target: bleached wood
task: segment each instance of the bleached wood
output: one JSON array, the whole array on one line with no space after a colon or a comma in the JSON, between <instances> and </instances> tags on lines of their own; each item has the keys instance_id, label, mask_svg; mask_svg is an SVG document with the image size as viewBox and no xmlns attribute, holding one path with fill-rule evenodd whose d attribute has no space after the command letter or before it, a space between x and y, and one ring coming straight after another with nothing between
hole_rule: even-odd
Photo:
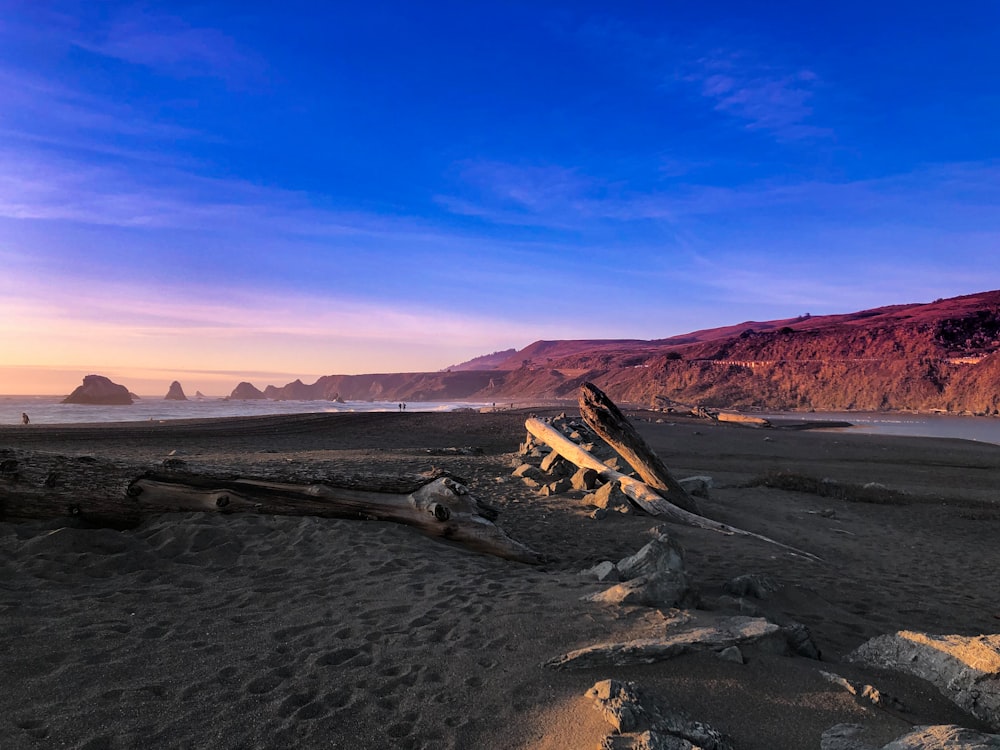
<instances>
[{"instance_id":1,"label":"bleached wood","mask_svg":"<svg viewBox=\"0 0 1000 750\"><path fill-rule=\"evenodd\" d=\"M675 479L661 458L648 445L629 420L609 397L594 384L587 382L581 386L579 400L581 415L586 423L617 452L640 476L645 483L680 508L701 515L697 503Z\"/></svg>"},{"instance_id":2,"label":"bleached wood","mask_svg":"<svg viewBox=\"0 0 1000 750\"><path fill-rule=\"evenodd\" d=\"M638 507L653 515L680 524L714 531L725 534L751 537L780 547L813 560L820 560L815 555L759 534L718 522L682 509L667 500L643 482L611 468L549 425L533 417L525 421L525 426L529 433L578 466L595 470L605 482L618 481L622 490Z\"/></svg>"},{"instance_id":3,"label":"bleached wood","mask_svg":"<svg viewBox=\"0 0 1000 750\"><path fill-rule=\"evenodd\" d=\"M477 551L536 565L543 558L492 523L495 513L452 476L420 477L353 476L348 480L349 487L339 487L327 482L277 476L242 476L213 469L212 474L164 470L149 471L134 465L124 465L91 457L70 457L10 450L0 452L0 520L67 517L98 525L132 527L149 515L173 512L255 513L277 515L311 515L323 517L393 521L416 527L425 534L450 540Z\"/></svg>"}]
</instances>

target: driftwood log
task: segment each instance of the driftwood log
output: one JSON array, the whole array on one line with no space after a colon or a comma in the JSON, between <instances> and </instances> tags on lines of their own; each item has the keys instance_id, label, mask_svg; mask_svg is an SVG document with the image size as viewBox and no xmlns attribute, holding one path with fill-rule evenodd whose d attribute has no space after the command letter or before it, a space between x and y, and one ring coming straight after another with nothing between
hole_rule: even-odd
<instances>
[{"instance_id":1,"label":"driftwood log","mask_svg":"<svg viewBox=\"0 0 1000 750\"><path fill-rule=\"evenodd\" d=\"M588 425L621 455L624 460L635 470L646 484L675 505L692 513L701 514L697 504L676 480L660 457L651 449L629 420L606 394L590 382L582 384L579 397L580 414Z\"/></svg>"},{"instance_id":2,"label":"driftwood log","mask_svg":"<svg viewBox=\"0 0 1000 750\"><path fill-rule=\"evenodd\" d=\"M594 469L604 482L618 482L623 492L640 508L650 514L678 524L710 530L729 535L738 535L754 538L816 561L820 559L813 554L762 535L709 519L676 506L643 482L611 468L549 425L534 417L525 421L527 431L550 447L564 458L580 467Z\"/></svg>"},{"instance_id":3,"label":"driftwood log","mask_svg":"<svg viewBox=\"0 0 1000 750\"><path fill-rule=\"evenodd\" d=\"M62 517L98 525L126 528L138 525L144 517L160 513L201 511L225 514L246 513L392 521L413 526L429 536L444 538L480 552L535 565L543 560L539 554L513 539L493 523L498 512L478 500L457 478L443 473L397 477L369 475L313 477L278 471L266 476L198 473L167 468L151 470L87 456L73 457L5 450L0 451L0 520L9 521Z\"/></svg>"}]
</instances>

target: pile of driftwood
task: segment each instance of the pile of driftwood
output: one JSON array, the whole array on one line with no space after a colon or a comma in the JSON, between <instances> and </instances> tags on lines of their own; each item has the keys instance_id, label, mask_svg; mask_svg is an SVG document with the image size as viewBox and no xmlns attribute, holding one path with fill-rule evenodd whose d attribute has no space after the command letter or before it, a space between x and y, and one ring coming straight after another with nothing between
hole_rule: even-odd
<instances>
[{"instance_id":1,"label":"pile of driftwood","mask_svg":"<svg viewBox=\"0 0 1000 750\"><path fill-rule=\"evenodd\" d=\"M548 447L558 455L580 468L593 471L600 481L617 485L635 506L645 512L673 523L705 529L727 534L751 537L815 560L812 554L761 535L709 519L702 515L695 500L673 476L660 457L652 450L623 413L603 392L591 383L585 383L581 388L579 403L581 416L585 423L623 458L639 477L624 473L608 462L602 460L558 429L538 418L529 418L525 425L530 436Z\"/></svg>"}]
</instances>

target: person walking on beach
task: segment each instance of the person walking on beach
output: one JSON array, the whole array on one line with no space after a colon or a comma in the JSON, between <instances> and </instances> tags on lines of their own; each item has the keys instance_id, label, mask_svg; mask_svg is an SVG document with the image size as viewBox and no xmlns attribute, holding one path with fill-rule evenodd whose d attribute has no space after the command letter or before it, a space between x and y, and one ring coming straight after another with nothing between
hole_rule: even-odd
<instances>
[{"instance_id":1,"label":"person walking on beach","mask_svg":"<svg viewBox=\"0 0 1000 750\"><path fill-rule=\"evenodd\" d=\"M22 413L22 424L27 425L30 423L30 419L26 413Z\"/></svg>"}]
</instances>

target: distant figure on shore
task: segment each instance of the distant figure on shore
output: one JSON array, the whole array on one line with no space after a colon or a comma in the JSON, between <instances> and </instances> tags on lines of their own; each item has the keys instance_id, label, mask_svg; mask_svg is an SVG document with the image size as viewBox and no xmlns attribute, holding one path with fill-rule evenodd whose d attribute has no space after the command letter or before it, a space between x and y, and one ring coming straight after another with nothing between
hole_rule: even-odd
<instances>
[{"instance_id":1,"label":"distant figure on shore","mask_svg":"<svg viewBox=\"0 0 1000 750\"><path fill-rule=\"evenodd\" d=\"M26 413L22 413L22 424L27 425L31 422L30 421L29 417Z\"/></svg>"},{"instance_id":2,"label":"distant figure on shore","mask_svg":"<svg viewBox=\"0 0 1000 750\"><path fill-rule=\"evenodd\" d=\"M403 405L404 404L400 403L398 405L398 410L401 412L403 409Z\"/></svg>"}]
</instances>

